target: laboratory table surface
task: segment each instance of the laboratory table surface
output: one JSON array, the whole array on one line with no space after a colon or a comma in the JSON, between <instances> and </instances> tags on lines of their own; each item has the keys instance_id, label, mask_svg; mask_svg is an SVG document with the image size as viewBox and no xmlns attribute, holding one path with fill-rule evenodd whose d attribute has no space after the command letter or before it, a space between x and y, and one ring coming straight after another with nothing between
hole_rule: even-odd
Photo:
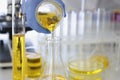
<instances>
[{"instance_id":1,"label":"laboratory table surface","mask_svg":"<svg viewBox=\"0 0 120 80\"><path fill-rule=\"evenodd\" d=\"M13 80L12 77L12 68L0 68L0 80ZM114 72L108 72L103 76L107 76L102 80L120 80L120 68L118 72L112 71Z\"/></svg>"}]
</instances>

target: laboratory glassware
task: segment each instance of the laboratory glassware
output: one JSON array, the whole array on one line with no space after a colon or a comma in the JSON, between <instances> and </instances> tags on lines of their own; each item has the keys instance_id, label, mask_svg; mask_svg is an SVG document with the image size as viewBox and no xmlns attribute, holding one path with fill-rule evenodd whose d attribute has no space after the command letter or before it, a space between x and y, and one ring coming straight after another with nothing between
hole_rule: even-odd
<instances>
[{"instance_id":1,"label":"laboratory glassware","mask_svg":"<svg viewBox=\"0 0 120 80\"><path fill-rule=\"evenodd\" d=\"M47 44L47 50L46 57L45 70L42 77L41 76L41 80L59 80L57 79L62 80L66 80L65 68L63 62L62 58L61 57L60 44L60 40L61 42L60 38L56 37L52 38L54 37L51 37L47 38L47 42L46 40Z\"/></svg>"},{"instance_id":2,"label":"laboratory glassware","mask_svg":"<svg viewBox=\"0 0 120 80\"><path fill-rule=\"evenodd\" d=\"M103 9L100 8L96 10L88 10L76 12L75 11L71 11L71 12L66 15L68 15L64 22L66 22L65 28L68 33L67 32L65 36L63 33L63 37L65 38L63 41L63 47L66 47L66 51L65 54L66 57L62 56L66 59L63 59L69 61L72 57L72 56L76 57L73 59L87 58L89 61L89 59L98 61L98 63L103 63L103 71L105 72L103 78L106 77L107 80L108 76L112 74L112 72L111 71L116 69L118 60L119 55L118 48L118 39L114 31L113 21L112 23L111 18L112 17L111 12L103 8ZM75 63L76 66L79 63ZM73 31L74 29L74 34L72 33ZM70 63L68 62L66 62L66 64ZM68 40L69 38L69 42ZM65 51L61 51L63 52ZM68 60L67 58L68 56ZM65 67L67 68L69 67ZM108 72L109 70L109 74Z\"/></svg>"},{"instance_id":3,"label":"laboratory glassware","mask_svg":"<svg viewBox=\"0 0 120 80\"><path fill-rule=\"evenodd\" d=\"M61 4L59 4L54 0L42 0L44 1L40 2L36 9L36 13L35 11L36 18L39 24L41 25L46 29L51 32L53 32L56 28L58 24L58 22L59 24L64 15L62 7L59 5Z\"/></svg>"},{"instance_id":4,"label":"laboratory glassware","mask_svg":"<svg viewBox=\"0 0 120 80\"><path fill-rule=\"evenodd\" d=\"M54 32L56 28L60 23L64 16L64 12L63 9L60 4L59 4L54 0L45 0L41 2L40 3L37 7L36 10L36 18L39 24L43 26L43 28L44 28L50 31L51 34L48 37L46 43L47 41L47 54L46 56L47 60L45 64L45 70L42 77L40 78L43 80L58 80L58 79L62 80L66 80L64 71L63 70L61 74L60 68L61 69L64 69L63 66L62 60L60 56L61 55L60 52L59 48L61 47L59 47L60 43L59 44L60 40L55 37Z\"/></svg>"},{"instance_id":5,"label":"laboratory glassware","mask_svg":"<svg viewBox=\"0 0 120 80\"><path fill-rule=\"evenodd\" d=\"M12 58L13 64L13 80L24 80L25 76L25 70L24 72L25 66L25 24L24 26L25 22L24 19L25 17L23 13L22 12L21 7L19 1L17 5L17 1L13 0L12 1L12 53L13 51L12 56L13 60Z\"/></svg>"},{"instance_id":6,"label":"laboratory glassware","mask_svg":"<svg viewBox=\"0 0 120 80\"><path fill-rule=\"evenodd\" d=\"M28 79L39 79L42 74L43 74L44 70L44 61L41 53L36 50L38 49L34 49L36 48L32 45L33 46L28 46L24 49L26 49L25 55L26 53L26 58L25 71L26 69L25 74L25 78Z\"/></svg>"}]
</instances>

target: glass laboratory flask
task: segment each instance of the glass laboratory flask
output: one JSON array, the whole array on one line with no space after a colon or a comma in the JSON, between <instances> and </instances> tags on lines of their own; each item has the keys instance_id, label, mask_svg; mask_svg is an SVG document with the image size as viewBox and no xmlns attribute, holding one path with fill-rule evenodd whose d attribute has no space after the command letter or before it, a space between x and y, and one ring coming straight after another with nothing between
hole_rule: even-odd
<instances>
[{"instance_id":1,"label":"glass laboratory flask","mask_svg":"<svg viewBox=\"0 0 120 80\"><path fill-rule=\"evenodd\" d=\"M40 26L41 25L42 25L44 29L48 30L51 34L50 37L47 38L47 50L48 48L46 58L47 58L45 67L45 71L41 78L43 80L64 80L66 79L64 75L65 75L64 70L62 71L59 70L64 69L63 66L62 59L60 57L60 51L59 42L60 40L54 36L54 32L58 25L61 21L63 18L64 14L63 11L64 13L63 9L59 3L58 5L58 2L54 0L44 0L40 2L36 9L35 16L36 14L36 19Z\"/></svg>"},{"instance_id":2,"label":"glass laboratory flask","mask_svg":"<svg viewBox=\"0 0 120 80\"><path fill-rule=\"evenodd\" d=\"M66 80L65 72L64 68L65 70L64 65L61 57L60 44L60 39L56 37L52 38L54 37L50 37L48 38L47 39L47 51L46 58L45 69L44 73L41 78L41 80Z\"/></svg>"},{"instance_id":3,"label":"glass laboratory flask","mask_svg":"<svg viewBox=\"0 0 120 80\"><path fill-rule=\"evenodd\" d=\"M44 26L42 27L50 32L53 32L56 28L58 24L59 24L63 17L63 15L64 15L62 6L56 1L54 0L45 0L41 1L38 5L36 9L36 12L35 13L37 22L42 26Z\"/></svg>"}]
</instances>

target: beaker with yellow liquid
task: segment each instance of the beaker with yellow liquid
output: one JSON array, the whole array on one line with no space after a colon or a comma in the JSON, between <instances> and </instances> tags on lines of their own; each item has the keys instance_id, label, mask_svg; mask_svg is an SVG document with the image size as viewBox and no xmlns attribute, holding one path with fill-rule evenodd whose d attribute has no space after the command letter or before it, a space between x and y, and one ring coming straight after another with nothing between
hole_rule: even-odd
<instances>
[{"instance_id":1,"label":"beaker with yellow liquid","mask_svg":"<svg viewBox=\"0 0 120 80\"><path fill-rule=\"evenodd\" d=\"M42 24L44 28L50 31L51 32L52 32L56 29L58 22L59 24L60 18L61 17L57 17L55 13L42 13L38 12L36 16L37 16L38 20L38 22Z\"/></svg>"},{"instance_id":2,"label":"beaker with yellow liquid","mask_svg":"<svg viewBox=\"0 0 120 80\"><path fill-rule=\"evenodd\" d=\"M43 61L42 54L37 52L34 48L30 47L26 47L26 62L25 66L26 64L25 69L25 74L27 79L39 79L42 74L43 74L44 68L44 62Z\"/></svg>"},{"instance_id":3,"label":"beaker with yellow liquid","mask_svg":"<svg viewBox=\"0 0 120 80\"><path fill-rule=\"evenodd\" d=\"M72 59L72 57L68 63L68 68L67 66L68 74L68 79L71 80L103 80L102 74L103 76L103 64L99 63L98 62L94 60L95 61L88 59L83 58L85 59Z\"/></svg>"},{"instance_id":4,"label":"beaker with yellow liquid","mask_svg":"<svg viewBox=\"0 0 120 80\"><path fill-rule=\"evenodd\" d=\"M41 2L40 2L36 8L36 12L35 13L37 22L41 25L42 25L43 28L51 32L53 32L56 28L62 19L64 15L64 13L63 9L60 4L56 1L52 0L45 0Z\"/></svg>"}]
</instances>

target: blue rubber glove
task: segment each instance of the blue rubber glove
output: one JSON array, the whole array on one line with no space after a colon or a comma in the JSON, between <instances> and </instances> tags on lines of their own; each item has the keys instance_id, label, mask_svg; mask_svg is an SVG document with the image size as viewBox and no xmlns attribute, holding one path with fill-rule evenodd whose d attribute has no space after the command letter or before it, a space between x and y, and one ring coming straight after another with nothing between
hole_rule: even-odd
<instances>
[{"instance_id":1,"label":"blue rubber glove","mask_svg":"<svg viewBox=\"0 0 120 80\"><path fill-rule=\"evenodd\" d=\"M42 27L43 26L39 24L36 19L35 12L36 8L38 5L42 0L25 0L27 1L23 3L25 4L21 5L24 6L23 9L23 13L27 14L26 15L26 25L30 27L34 30L35 30L40 33L44 33L49 34L50 32L50 31ZM60 0L54 0L59 3L63 9L64 13L64 16L66 16L65 11L65 7L64 3ZM24 9L24 7L25 7L25 8Z\"/></svg>"}]
</instances>

